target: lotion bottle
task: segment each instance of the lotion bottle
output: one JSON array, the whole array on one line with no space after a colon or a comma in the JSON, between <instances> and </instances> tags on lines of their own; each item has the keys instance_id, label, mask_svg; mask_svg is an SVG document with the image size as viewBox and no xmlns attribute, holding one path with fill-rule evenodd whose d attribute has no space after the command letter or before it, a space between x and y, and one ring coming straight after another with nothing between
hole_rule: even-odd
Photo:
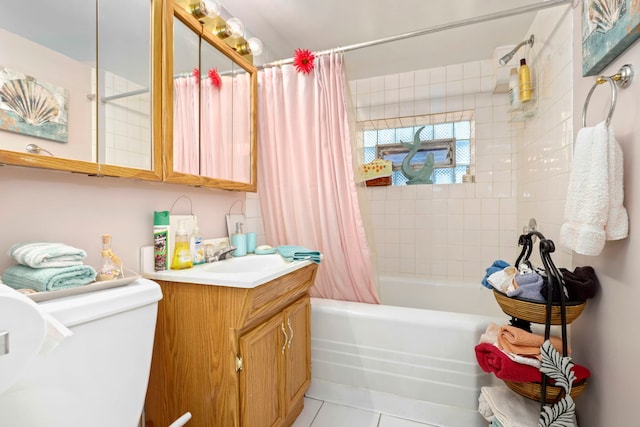
<instances>
[{"instance_id":1,"label":"lotion bottle","mask_svg":"<svg viewBox=\"0 0 640 427\"><path fill-rule=\"evenodd\" d=\"M241 256L245 256L247 253L247 240L245 235L242 230L243 223L239 222L236 222L236 232L231 235L231 245L237 249L231 254L237 257Z\"/></svg>"},{"instance_id":2,"label":"lotion bottle","mask_svg":"<svg viewBox=\"0 0 640 427\"><path fill-rule=\"evenodd\" d=\"M531 89L530 70L523 57L520 61L519 75L520 93L520 101L524 103L531 100Z\"/></svg>"}]
</instances>

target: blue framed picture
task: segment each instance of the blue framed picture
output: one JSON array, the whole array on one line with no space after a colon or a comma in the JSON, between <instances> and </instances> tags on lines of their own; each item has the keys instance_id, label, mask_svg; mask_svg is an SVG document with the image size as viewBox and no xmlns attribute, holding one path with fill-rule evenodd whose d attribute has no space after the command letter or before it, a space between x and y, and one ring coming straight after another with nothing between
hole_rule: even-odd
<instances>
[{"instance_id":1,"label":"blue framed picture","mask_svg":"<svg viewBox=\"0 0 640 427\"><path fill-rule=\"evenodd\" d=\"M592 76L598 74L617 57L638 39L640 35L640 6L638 0L583 0L582 23L582 47L583 59L582 68L583 76Z\"/></svg>"}]
</instances>

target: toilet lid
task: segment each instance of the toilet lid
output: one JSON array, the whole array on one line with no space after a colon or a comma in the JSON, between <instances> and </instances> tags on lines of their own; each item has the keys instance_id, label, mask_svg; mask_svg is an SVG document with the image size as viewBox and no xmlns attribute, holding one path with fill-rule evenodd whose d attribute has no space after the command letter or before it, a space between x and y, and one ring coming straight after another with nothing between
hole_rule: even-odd
<instances>
[{"instance_id":1,"label":"toilet lid","mask_svg":"<svg viewBox=\"0 0 640 427\"><path fill-rule=\"evenodd\" d=\"M46 322L37 304L28 298L4 284L0 284L0 331L1 337L0 348L4 354L0 354L0 395L4 392L18 380L38 353L44 341L46 333Z\"/></svg>"}]
</instances>

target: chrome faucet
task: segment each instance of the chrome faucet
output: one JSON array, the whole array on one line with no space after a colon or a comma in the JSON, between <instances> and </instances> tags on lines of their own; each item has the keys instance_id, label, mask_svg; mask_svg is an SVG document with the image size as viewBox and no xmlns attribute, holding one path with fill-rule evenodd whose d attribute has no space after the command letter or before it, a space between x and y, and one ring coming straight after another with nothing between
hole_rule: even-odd
<instances>
[{"instance_id":1,"label":"chrome faucet","mask_svg":"<svg viewBox=\"0 0 640 427\"><path fill-rule=\"evenodd\" d=\"M213 255L205 257L205 262L208 263L220 261L228 259L231 257L232 252L238 248L231 246L227 246L220 249L213 253Z\"/></svg>"}]
</instances>

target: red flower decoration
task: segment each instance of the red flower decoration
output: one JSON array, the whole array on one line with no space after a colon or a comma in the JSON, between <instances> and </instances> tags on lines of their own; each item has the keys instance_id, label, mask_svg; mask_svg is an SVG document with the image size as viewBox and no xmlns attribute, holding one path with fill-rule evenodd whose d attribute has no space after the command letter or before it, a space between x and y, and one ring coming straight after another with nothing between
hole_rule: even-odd
<instances>
[{"instance_id":1,"label":"red flower decoration","mask_svg":"<svg viewBox=\"0 0 640 427\"><path fill-rule=\"evenodd\" d=\"M315 55L307 49L296 49L294 53L294 65L297 71L304 73L309 73L313 70L314 66Z\"/></svg>"},{"instance_id":2,"label":"red flower decoration","mask_svg":"<svg viewBox=\"0 0 640 427\"><path fill-rule=\"evenodd\" d=\"M208 76L213 86L219 89L221 86L221 79L217 69L213 68L215 69L209 69L208 74Z\"/></svg>"},{"instance_id":3,"label":"red flower decoration","mask_svg":"<svg viewBox=\"0 0 640 427\"><path fill-rule=\"evenodd\" d=\"M198 68L194 68L192 72L193 77L194 77L196 85L197 84L199 84L200 80L200 72Z\"/></svg>"}]
</instances>

